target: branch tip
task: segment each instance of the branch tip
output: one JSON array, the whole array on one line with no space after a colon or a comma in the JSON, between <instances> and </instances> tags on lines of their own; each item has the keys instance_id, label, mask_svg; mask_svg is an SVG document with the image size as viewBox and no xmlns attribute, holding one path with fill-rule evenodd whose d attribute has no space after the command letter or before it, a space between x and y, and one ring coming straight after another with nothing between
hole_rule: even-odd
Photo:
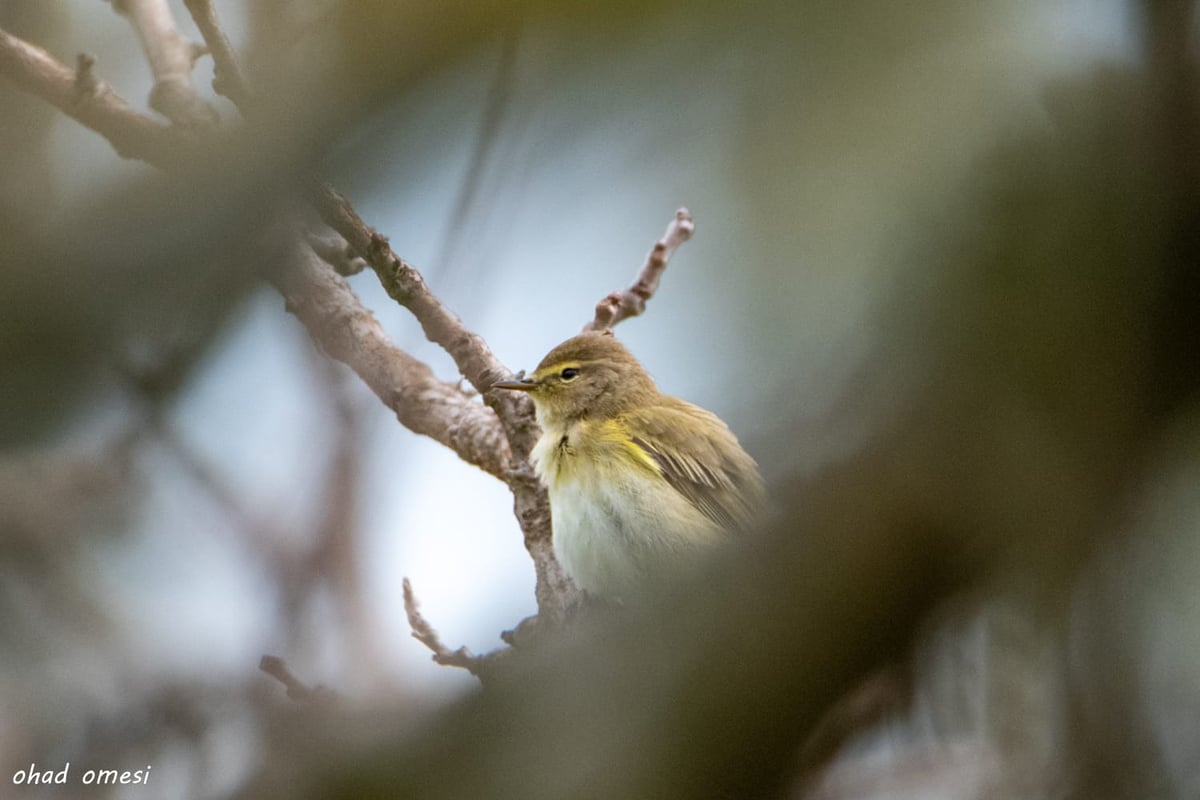
<instances>
[{"instance_id":1,"label":"branch tip","mask_svg":"<svg viewBox=\"0 0 1200 800\"><path fill-rule=\"evenodd\" d=\"M482 680L491 659L502 655L504 651L478 656L463 645L452 651L442 641L439 635L421 612L409 579L405 577L402 584L405 609L411 630L411 635L427 647L432 653L432 660L440 665L458 667L464 669Z\"/></svg>"},{"instance_id":2,"label":"branch tip","mask_svg":"<svg viewBox=\"0 0 1200 800\"><path fill-rule=\"evenodd\" d=\"M688 208L681 207L675 212L676 222L685 233L685 236L690 236L694 229L694 221Z\"/></svg>"},{"instance_id":3,"label":"branch tip","mask_svg":"<svg viewBox=\"0 0 1200 800\"><path fill-rule=\"evenodd\" d=\"M675 250L693 235L695 227L693 218L686 206L676 210L675 215L661 238L655 242L647 256L645 263L630 287L622 291L611 292L596 305L593 319L582 328L584 332L610 332L613 327L623 320L643 313L646 304L657 290L660 278Z\"/></svg>"}]
</instances>

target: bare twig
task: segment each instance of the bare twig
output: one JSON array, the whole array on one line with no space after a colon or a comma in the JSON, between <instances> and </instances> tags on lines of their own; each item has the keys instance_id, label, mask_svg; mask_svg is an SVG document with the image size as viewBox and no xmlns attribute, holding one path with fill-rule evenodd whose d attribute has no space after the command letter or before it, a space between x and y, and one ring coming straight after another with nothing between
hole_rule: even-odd
<instances>
[{"instance_id":1,"label":"bare twig","mask_svg":"<svg viewBox=\"0 0 1200 800\"><path fill-rule=\"evenodd\" d=\"M114 92L108 84L95 78L92 72L93 59L84 55L79 61L79 70L72 70L42 49L0 29L0 75L11 80L21 89L42 98L72 118L105 137L122 157L140 159L165 169L187 157L187 141L169 127L138 112Z\"/></svg>"},{"instance_id":2,"label":"bare twig","mask_svg":"<svg viewBox=\"0 0 1200 800\"><path fill-rule=\"evenodd\" d=\"M687 208L679 208L663 236L655 244L648 255L646 262L632 285L627 290L611 292L597 304L594 318L584 326L583 331L607 331L625 319L643 313L646 303L656 292L662 274L675 250L690 238L694 230L694 222Z\"/></svg>"},{"instance_id":3,"label":"bare twig","mask_svg":"<svg viewBox=\"0 0 1200 800\"><path fill-rule=\"evenodd\" d=\"M214 62L214 72L213 89L233 102L243 114L247 113L251 98L250 92L234 51L220 24L211 0L184 0L185 5L200 31L212 55Z\"/></svg>"},{"instance_id":4,"label":"bare twig","mask_svg":"<svg viewBox=\"0 0 1200 800\"><path fill-rule=\"evenodd\" d=\"M442 642L438 633L422 614L408 578L403 578L404 605L412 636L433 652L432 660L441 665L461 668L482 679L490 666L490 662L502 656L506 651L500 650L483 656L475 655L466 646L451 650Z\"/></svg>"},{"instance_id":5,"label":"bare twig","mask_svg":"<svg viewBox=\"0 0 1200 800\"><path fill-rule=\"evenodd\" d=\"M326 687L319 685L311 687L300 681L291 671L282 657L265 655L261 658L259 668L276 679L285 686L287 695L290 699L302 702L318 702L331 700L336 698L337 694Z\"/></svg>"},{"instance_id":6,"label":"bare twig","mask_svg":"<svg viewBox=\"0 0 1200 800\"><path fill-rule=\"evenodd\" d=\"M191 80L192 72L196 59L206 51L202 46L188 42L179 33L169 6L166 0L112 0L113 8L128 18L138 34L155 80L149 99L150 106L178 125L189 127L204 127L214 125L219 119L215 110L195 92Z\"/></svg>"}]
</instances>

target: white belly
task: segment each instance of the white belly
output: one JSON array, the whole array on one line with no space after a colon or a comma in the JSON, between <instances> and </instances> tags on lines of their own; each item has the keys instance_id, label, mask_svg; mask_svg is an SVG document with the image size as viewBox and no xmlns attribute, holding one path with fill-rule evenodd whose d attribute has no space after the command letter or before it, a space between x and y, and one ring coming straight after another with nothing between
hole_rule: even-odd
<instances>
[{"instance_id":1,"label":"white belly","mask_svg":"<svg viewBox=\"0 0 1200 800\"><path fill-rule=\"evenodd\" d=\"M667 493L655 492L655 502L645 502L646 493L632 487L588 481L595 488L585 494L575 482L550 490L554 552L563 567L581 589L612 600L625 600L657 590L668 579L684 574L692 568L698 556L707 552L724 539L718 527L691 505L686 499L662 484Z\"/></svg>"}]
</instances>

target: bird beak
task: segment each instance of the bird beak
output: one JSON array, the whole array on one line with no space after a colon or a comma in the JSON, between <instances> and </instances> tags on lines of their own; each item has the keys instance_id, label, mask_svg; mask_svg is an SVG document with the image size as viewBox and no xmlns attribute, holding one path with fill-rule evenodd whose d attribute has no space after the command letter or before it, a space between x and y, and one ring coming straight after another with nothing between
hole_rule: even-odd
<instances>
[{"instance_id":1,"label":"bird beak","mask_svg":"<svg viewBox=\"0 0 1200 800\"><path fill-rule=\"evenodd\" d=\"M492 384L492 389L505 389L529 392L537 388L538 384L533 380L528 378L514 381L503 381Z\"/></svg>"}]
</instances>

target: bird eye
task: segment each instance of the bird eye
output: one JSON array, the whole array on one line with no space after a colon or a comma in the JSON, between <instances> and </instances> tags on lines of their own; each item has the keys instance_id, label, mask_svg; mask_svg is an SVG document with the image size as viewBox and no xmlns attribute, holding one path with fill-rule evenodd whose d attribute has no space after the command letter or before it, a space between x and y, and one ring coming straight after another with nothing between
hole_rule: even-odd
<instances>
[{"instance_id":1,"label":"bird eye","mask_svg":"<svg viewBox=\"0 0 1200 800\"><path fill-rule=\"evenodd\" d=\"M569 367L563 369L560 373L560 378L564 381L570 381L578 377L580 370L577 368Z\"/></svg>"}]
</instances>

